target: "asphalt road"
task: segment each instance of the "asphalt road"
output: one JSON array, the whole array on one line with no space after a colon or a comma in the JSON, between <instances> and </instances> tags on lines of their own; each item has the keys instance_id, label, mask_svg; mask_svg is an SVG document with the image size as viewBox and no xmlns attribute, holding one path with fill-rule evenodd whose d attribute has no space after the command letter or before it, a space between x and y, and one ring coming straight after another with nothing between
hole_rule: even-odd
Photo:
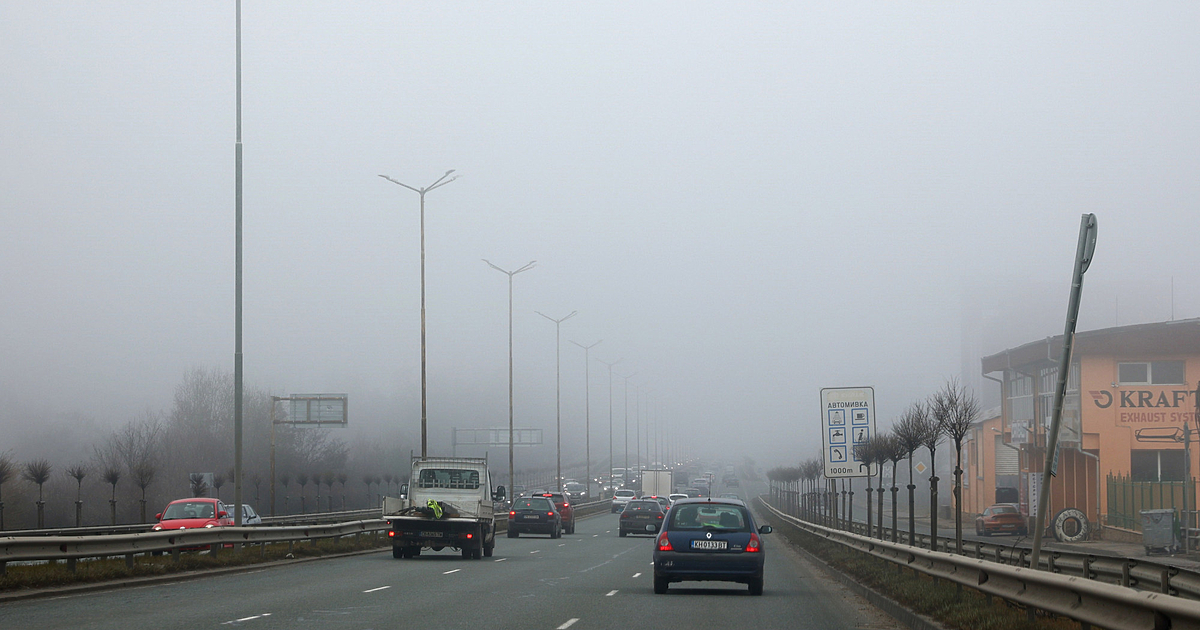
<instances>
[{"instance_id":1,"label":"asphalt road","mask_svg":"<svg viewBox=\"0 0 1200 630\"><path fill-rule=\"evenodd\" d=\"M543 628L548 629L633 628L900 628L894 621L831 580L772 535L765 537L767 555L764 596L750 597L744 585L709 582L674 583L666 596L652 594L652 537L617 537L615 514L579 520L576 534L553 540L541 535L498 539L495 557L471 562L448 549L409 560L394 560L388 552L254 570L239 574L0 605L0 628L7 630L241 628L263 630L310 628Z\"/></svg>"}]
</instances>

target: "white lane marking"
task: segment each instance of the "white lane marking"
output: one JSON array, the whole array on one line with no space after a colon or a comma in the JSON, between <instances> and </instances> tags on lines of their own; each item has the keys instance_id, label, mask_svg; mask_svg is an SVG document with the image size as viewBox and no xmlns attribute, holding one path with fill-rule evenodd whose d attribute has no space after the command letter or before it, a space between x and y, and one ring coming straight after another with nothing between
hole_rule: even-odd
<instances>
[{"instance_id":1,"label":"white lane marking","mask_svg":"<svg viewBox=\"0 0 1200 630\"><path fill-rule=\"evenodd\" d=\"M556 630L566 630L579 620L579 618L571 618L566 622L559 626L558 626Z\"/></svg>"},{"instance_id":2,"label":"white lane marking","mask_svg":"<svg viewBox=\"0 0 1200 630\"><path fill-rule=\"evenodd\" d=\"M557 546L561 546L559 547L564 546L567 544L564 543L562 543Z\"/></svg>"},{"instance_id":3,"label":"white lane marking","mask_svg":"<svg viewBox=\"0 0 1200 630\"><path fill-rule=\"evenodd\" d=\"M272 613L264 613L257 615L251 616L229 621L224 622L220 625L226 625L248 621L258 619L264 617L269 617Z\"/></svg>"},{"instance_id":4,"label":"white lane marking","mask_svg":"<svg viewBox=\"0 0 1200 630\"><path fill-rule=\"evenodd\" d=\"M614 555L613 555L611 559L599 564L580 571L580 573L586 573L598 568L606 565L610 563L617 558L624 554L639 548L637 547L630 547L626 549L626 550Z\"/></svg>"},{"instance_id":5,"label":"white lane marking","mask_svg":"<svg viewBox=\"0 0 1200 630\"><path fill-rule=\"evenodd\" d=\"M617 590L613 590L611 591L604 596L609 597L610 597L614 595L619 591Z\"/></svg>"},{"instance_id":6,"label":"white lane marking","mask_svg":"<svg viewBox=\"0 0 1200 630\"><path fill-rule=\"evenodd\" d=\"M495 562L502 562L508 559L509 558L502 558L495 560Z\"/></svg>"},{"instance_id":7,"label":"white lane marking","mask_svg":"<svg viewBox=\"0 0 1200 630\"><path fill-rule=\"evenodd\" d=\"M531 554L535 554L540 552L540 550L535 550L530 552Z\"/></svg>"},{"instance_id":8,"label":"white lane marking","mask_svg":"<svg viewBox=\"0 0 1200 630\"><path fill-rule=\"evenodd\" d=\"M378 587L362 591L364 593L370 593L387 589L392 588L389 586L380 586L382 587Z\"/></svg>"},{"instance_id":9,"label":"white lane marking","mask_svg":"<svg viewBox=\"0 0 1200 630\"><path fill-rule=\"evenodd\" d=\"M442 573L444 574L442 575L446 575L454 573L461 571L461 569L453 569Z\"/></svg>"},{"instance_id":10,"label":"white lane marking","mask_svg":"<svg viewBox=\"0 0 1200 630\"><path fill-rule=\"evenodd\" d=\"M598 534L594 535L593 536L593 537L597 537L600 535Z\"/></svg>"},{"instance_id":11,"label":"white lane marking","mask_svg":"<svg viewBox=\"0 0 1200 630\"><path fill-rule=\"evenodd\" d=\"M642 573L640 572L636 573L631 577L635 578L639 577Z\"/></svg>"}]
</instances>

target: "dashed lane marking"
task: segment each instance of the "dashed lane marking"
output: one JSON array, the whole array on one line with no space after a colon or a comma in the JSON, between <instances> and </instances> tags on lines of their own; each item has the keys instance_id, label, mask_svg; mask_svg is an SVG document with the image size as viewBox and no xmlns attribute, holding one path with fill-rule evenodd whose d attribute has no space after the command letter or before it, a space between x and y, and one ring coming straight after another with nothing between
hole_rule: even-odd
<instances>
[{"instance_id":1,"label":"dashed lane marking","mask_svg":"<svg viewBox=\"0 0 1200 630\"><path fill-rule=\"evenodd\" d=\"M559 626L558 626L556 630L566 630L579 620L579 618L572 618Z\"/></svg>"},{"instance_id":2,"label":"dashed lane marking","mask_svg":"<svg viewBox=\"0 0 1200 630\"><path fill-rule=\"evenodd\" d=\"M363 593L370 593L379 591L391 588L390 586L380 586L382 587L371 588L373 589L364 590Z\"/></svg>"},{"instance_id":3,"label":"dashed lane marking","mask_svg":"<svg viewBox=\"0 0 1200 630\"><path fill-rule=\"evenodd\" d=\"M614 595L619 591L617 590L613 590L611 591L604 596L609 597L610 597Z\"/></svg>"},{"instance_id":4,"label":"dashed lane marking","mask_svg":"<svg viewBox=\"0 0 1200 630\"><path fill-rule=\"evenodd\" d=\"M251 616L224 622L220 625L226 625L248 621L258 619L265 617L269 617L272 613L262 613L262 614Z\"/></svg>"},{"instance_id":5,"label":"dashed lane marking","mask_svg":"<svg viewBox=\"0 0 1200 630\"><path fill-rule=\"evenodd\" d=\"M531 554L535 554L540 552L540 550L535 550L530 552Z\"/></svg>"},{"instance_id":6,"label":"dashed lane marking","mask_svg":"<svg viewBox=\"0 0 1200 630\"><path fill-rule=\"evenodd\" d=\"M454 573L461 571L461 569L453 569L442 573L444 574L442 575L446 575Z\"/></svg>"},{"instance_id":7,"label":"dashed lane marking","mask_svg":"<svg viewBox=\"0 0 1200 630\"><path fill-rule=\"evenodd\" d=\"M567 544L565 543L561 543L557 546L564 546Z\"/></svg>"},{"instance_id":8,"label":"dashed lane marking","mask_svg":"<svg viewBox=\"0 0 1200 630\"><path fill-rule=\"evenodd\" d=\"M508 559L509 558L502 558L495 560L495 562L502 562Z\"/></svg>"},{"instance_id":9,"label":"dashed lane marking","mask_svg":"<svg viewBox=\"0 0 1200 630\"><path fill-rule=\"evenodd\" d=\"M635 578L638 578L643 573L639 572L637 573L636 573L631 577Z\"/></svg>"}]
</instances>

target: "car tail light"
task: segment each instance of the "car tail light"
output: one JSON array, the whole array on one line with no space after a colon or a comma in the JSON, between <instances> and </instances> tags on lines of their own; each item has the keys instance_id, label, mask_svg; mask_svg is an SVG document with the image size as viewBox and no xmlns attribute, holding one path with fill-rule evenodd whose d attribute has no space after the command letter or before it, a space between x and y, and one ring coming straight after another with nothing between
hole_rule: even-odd
<instances>
[{"instance_id":1,"label":"car tail light","mask_svg":"<svg viewBox=\"0 0 1200 630\"><path fill-rule=\"evenodd\" d=\"M509 517L515 517L515 511L510 511L509 513Z\"/></svg>"},{"instance_id":2,"label":"car tail light","mask_svg":"<svg viewBox=\"0 0 1200 630\"><path fill-rule=\"evenodd\" d=\"M563 505L563 507L570 507L570 504L566 502L564 502Z\"/></svg>"},{"instance_id":3,"label":"car tail light","mask_svg":"<svg viewBox=\"0 0 1200 630\"><path fill-rule=\"evenodd\" d=\"M554 513L552 512L548 512L548 516L554 516Z\"/></svg>"},{"instance_id":4,"label":"car tail light","mask_svg":"<svg viewBox=\"0 0 1200 630\"><path fill-rule=\"evenodd\" d=\"M658 516L657 514L657 518L661 520L662 518L663 520L664 516L663 514L659 514Z\"/></svg>"},{"instance_id":5,"label":"car tail light","mask_svg":"<svg viewBox=\"0 0 1200 630\"><path fill-rule=\"evenodd\" d=\"M745 552L761 552L760 540L755 533L751 532L751 537L745 548Z\"/></svg>"},{"instance_id":6,"label":"car tail light","mask_svg":"<svg viewBox=\"0 0 1200 630\"><path fill-rule=\"evenodd\" d=\"M666 531L658 538L658 551L673 551L673 548L668 537Z\"/></svg>"}]
</instances>

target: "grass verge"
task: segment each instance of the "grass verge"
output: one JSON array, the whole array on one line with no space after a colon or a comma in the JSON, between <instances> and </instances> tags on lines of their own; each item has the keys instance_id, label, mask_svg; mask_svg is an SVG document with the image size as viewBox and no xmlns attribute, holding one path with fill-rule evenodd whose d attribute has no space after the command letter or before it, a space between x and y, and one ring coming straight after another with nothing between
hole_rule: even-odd
<instances>
[{"instance_id":1,"label":"grass verge","mask_svg":"<svg viewBox=\"0 0 1200 630\"><path fill-rule=\"evenodd\" d=\"M939 581L887 561L870 556L809 533L763 510L759 513L789 543L817 557L867 587L895 601L903 607L933 619L947 627L965 630L1064 630L1078 628L1078 623L1065 618L1040 616L1028 622L1025 609L994 596L990 603L984 594L969 588L961 589L954 583L943 580Z\"/></svg>"},{"instance_id":2,"label":"grass verge","mask_svg":"<svg viewBox=\"0 0 1200 630\"><path fill-rule=\"evenodd\" d=\"M107 559L81 560L76 563L76 570L72 572L65 561L44 564L7 566L5 575L0 576L0 592L6 592L110 581L125 579L259 564L287 559L290 547L286 542L262 545L249 545L239 550L224 547L214 556L208 551L181 552L178 562L169 554L158 556L145 555L135 556L132 569L127 566L124 557ZM292 558L317 557L391 546L390 540L384 535L365 534L357 537L348 536L337 539L298 542L291 548Z\"/></svg>"}]
</instances>

